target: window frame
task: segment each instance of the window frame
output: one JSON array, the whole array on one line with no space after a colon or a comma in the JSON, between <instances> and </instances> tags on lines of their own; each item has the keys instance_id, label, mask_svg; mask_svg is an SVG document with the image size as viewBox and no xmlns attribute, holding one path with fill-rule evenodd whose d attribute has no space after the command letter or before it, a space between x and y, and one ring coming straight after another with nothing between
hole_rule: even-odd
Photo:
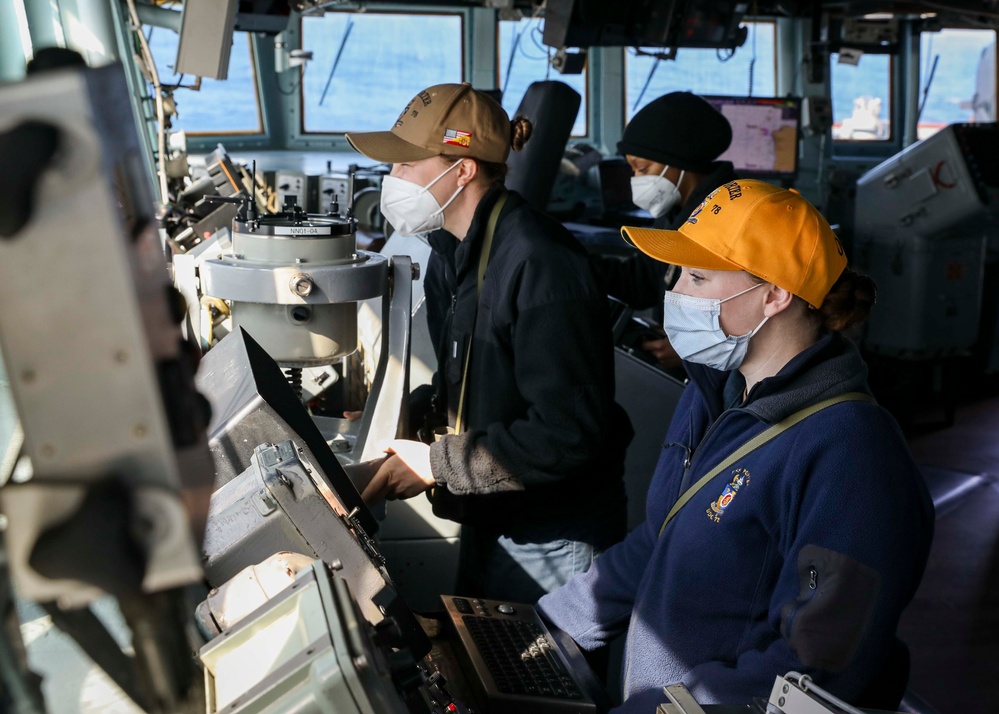
<instances>
[{"instance_id":1,"label":"window frame","mask_svg":"<svg viewBox=\"0 0 999 714\"><path fill-rule=\"evenodd\" d=\"M583 116L584 130L582 134L570 133L569 140L584 141L592 138L593 122L593 103L591 99L591 88L592 74L595 64L595 54L593 50L598 48L588 48L583 73L584 77L582 98L585 109ZM500 32L502 22L508 22L497 18L495 25L494 42L494 54L495 60L494 75L497 88L501 88L503 80L502 70L503 66L503 59L500 55L501 43ZM562 73L552 69L556 77L562 77ZM543 28L544 17L535 18L531 17L522 19L538 19L542 21Z\"/></svg>"},{"instance_id":2,"label":"window frame","mask_svg":"<svg viewBox=\"0 0 999 714\"><path fill-rule=\"evenodd\" d=\"M765 97L778 96L779 74L780 65L779 58L780 49L779 44L778 23L777 19L743 18L743 24L766 24L771 26L773 35L773 70L774 84L768 94L754 94L754 96ZM633 47L621 47L622 64L621 125L626 127L630 120L628 114L629 110L628 93L628 71L629 51ZM703 91L699 89L697 94L733 96L717 91ZM708 48L678 48L677 52L687 49L687 51ZM744 45L736 50L737 52L746 47ZM641 107L634 112L641 111Z\"/></svg>"},{"instance_id":3,"label":"window frame","mask_svg":"<svg viewBox=\"0 0 999 714\"><path fill-rule=\"evenodd\" d=\"M837 139L832 134L832 125L830 125L830 138L834 147L843 147L844 151L836 153L848 153L857 155L878 152L853 151L861 147L882 147L899 144L899 132L900 112L896 111L897 99L896 84L899 79L897 75L898 67L896 56L888 53L865 53L865 56L888 56L888 92L887 103L889 123L888 135L883 139ZM832 73L834 64L831 56L835 53L830 52L828 56L829 64L828 82L831 108L835 112L832 100L834 94Z\"/></svg>"},{"instance_id":4,"label":"window frame","mask_svg":"<svg viewBox=\"0 0 999 714\"><path fill-rule=\"evenodd\" d=\"M395 9L366 10L365 15L393 15L417 17L439 16L458 17L460 24L459 32L461 56L459 62L461 69L461 82L467 81L468 70L467 57L467 50L470 19L467 12L458 10L450 11L442 9L418 12L406 11ZM292 139L292 143L297 140L309 141L325 137L334 138L342 138L347 133L359 131L355 129L308 131L305 126L305 112L304 83L301 83L296 92L298 102L297 109L298 117L296 134ZM303 24L308 16L299 16L298 27L298 43L301 47L303 33ZM348 12L344 15L358 14Z\"/></svg>"},{"instance_id":5,"label":"window frame","mask_svg":"<svg viewBox=\"0 0 999 714\"><path fill-rule=\"evenodd\" d=\"M237 130L229 131L197 131L181 127L177 130L183 131L188 139L203 140L209 137L233 137L249 139L266 136L267 130L264 117L263 104L263 98L260 85L256 49L256 44L253 40L253 33L243 32L246 36L249 58L249 64L255 101L257 121L257 129L248 131ZM152 96L151 86L147 80L148 90ZM227 80L212 80L216 81L229 81Z\"/></svg>"},{"instance_id":6,"label":"window frame","mask_svg":"<svg viewBox=\"0 0 999 714\"><path fill-rule=\"evenodd\" d=\"M991 31L993 35L993 42L997 47L995 54L993 70L993 92L994 102L999 101L999 29L993 29L977 27L959 26L945 26L936 31L925 31L921 29L917 32L917 40L914 44L918 49L918 69L916 76L918 85L917 94L922 91L923 81L922 71L924 62L923 49L923 35L934 35L949 30L959 31L978 30ZM992 122L999 122L999 106L994 104ZM918 141L919 119L917 115L914 128Z\"/></svg>"}]
</instances>

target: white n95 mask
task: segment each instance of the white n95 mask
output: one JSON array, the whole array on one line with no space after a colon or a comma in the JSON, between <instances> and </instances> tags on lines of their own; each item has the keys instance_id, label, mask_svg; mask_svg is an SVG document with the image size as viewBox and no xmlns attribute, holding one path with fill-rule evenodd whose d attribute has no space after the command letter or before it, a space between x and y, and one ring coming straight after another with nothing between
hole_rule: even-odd
<instances>
[{"instance_id":1,"label":"white n95 mask","mask_svg":"<svg viewBox=\"0 0 999 714\"><path fill-rule=\"evenodd\" d=\"M668 164L659 175L654 176L650 175L634 176L631 179L632 200L635 205L648 211L656 218L665 214L679 203L680 197L679 186L663 176L669 168ZM684 174L682 170L678 183L682 180Z\"/></svg>"},{"instance_id":2,"label":"white n95 mask","mask_svg":"<svg viewBox=\"0 0 999 714\"><path fill-rule=\"evenodd\" d=\"M428 190L449 172L460 164L463 160L458 160L424 187L397 177L385 176L382 181L380 208L384 217L400 235L416 235L440 229L444 224L443 212L455 199L465 186L460 186L442 207Z\"/></svg>"},{"instance_id":3,"label":"white n95 mask","mask_svg":"<svg viewBox=\"0 0 999 714\"><path fill-rule=\"evenodd\" d=\"M765 317L754 330L742 336L728 336L720 326L721 303L731 300L764 284L760 283L724 299L702 298L666 291L664 302L664 328L671 345L682 359L724 371L736 370L744 360L749 341L770 318Z\"/></svg>"}]
</instances>

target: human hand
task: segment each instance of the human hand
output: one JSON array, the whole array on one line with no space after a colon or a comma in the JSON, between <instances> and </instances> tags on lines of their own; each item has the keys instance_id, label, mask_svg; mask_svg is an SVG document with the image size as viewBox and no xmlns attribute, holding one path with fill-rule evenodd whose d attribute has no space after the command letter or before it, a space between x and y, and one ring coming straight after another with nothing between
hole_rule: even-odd
<instances>
[{"instance_id":1,"label":"human hand","mask_svg":"<svg viewBox=\"0 0 999 714\"><path fill-rule=\"evenodd\" d=\"M681 366L681 360L667 338L663 337L662 339L647 339L641 344L642 349L650 353L662 368L673 368Z\"/></svg>"},{"instance_id":2,"label":"human hand","mask_svg":"<svg viewBox=\"0 0 999 714\"><path fill-rule=\"evenodd\" d=\"M385 451L391 455L379 468L361 494L362 498L367 505L383 500L406 499L418 495L435 485L429 461L429 446L419 441L401 440L394 440L387 445Z\"/></svg>"},{"instance_id":3,"label":"human hand","mask_svg":"<svg viewBox=\"0 0 999 714\"><path fill-rule=\"evenodd\" d=\"M343 417L349 421L355 421L360 419L363 415L363 411L343 411Z\"/></svg>"}]
</instances>

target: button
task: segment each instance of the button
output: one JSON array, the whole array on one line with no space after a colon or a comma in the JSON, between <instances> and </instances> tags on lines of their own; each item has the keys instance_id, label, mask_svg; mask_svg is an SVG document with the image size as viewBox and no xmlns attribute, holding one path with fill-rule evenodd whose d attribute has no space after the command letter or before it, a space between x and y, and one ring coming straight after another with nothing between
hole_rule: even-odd
<instances>
[{"instance_id":1,"label":"button","mask_svg":"<svg viewBox=\"0 0 999 714\"><path fill-rule=\"evenodd\" d=\"M515 608L511 605L506 603L502 603L497 606L497 611L503 614L507 615L511 615L515 613Z\"/></svg>"}]
</instances>

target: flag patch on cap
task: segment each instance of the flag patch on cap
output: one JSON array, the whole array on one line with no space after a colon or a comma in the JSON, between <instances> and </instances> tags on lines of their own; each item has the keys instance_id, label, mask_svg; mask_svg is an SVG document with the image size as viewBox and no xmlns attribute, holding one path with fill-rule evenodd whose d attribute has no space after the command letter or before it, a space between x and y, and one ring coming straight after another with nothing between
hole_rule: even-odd
<instances>
[{"instance_id":1,"label":"flag patch on cap","mask_svg":"<svg viewBox=\"0 0 999 714\"><path fill-rule=\"evenodd\" d=\"M444 134L443 143L445 144L461 146L466 148L470 147L472 133L447 128Z\"/></svg>"}]
</instances>

